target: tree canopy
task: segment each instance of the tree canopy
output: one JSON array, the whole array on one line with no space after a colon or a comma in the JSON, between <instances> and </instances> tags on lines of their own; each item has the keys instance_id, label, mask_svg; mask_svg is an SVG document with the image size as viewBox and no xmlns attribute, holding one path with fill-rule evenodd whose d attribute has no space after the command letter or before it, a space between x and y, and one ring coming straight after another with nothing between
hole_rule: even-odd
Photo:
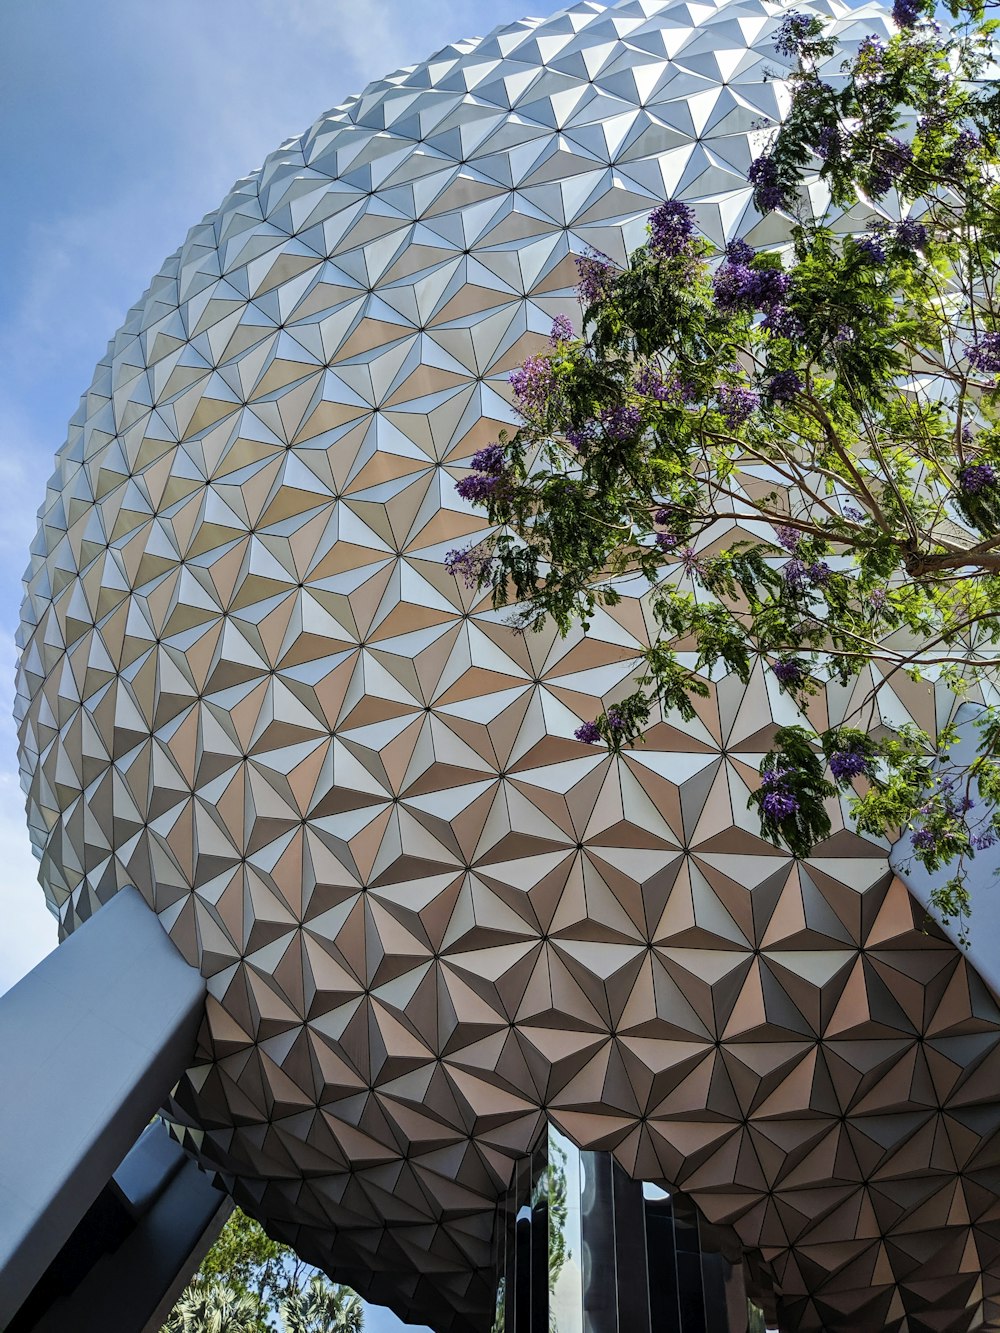
<instances>
[{"instance_id":1,"label":"tree canopy","mask_svg":"<svg viewBox=\"0 0 1000 1333\"><path fill-rule=\"evenodd\" d=\"M700 235L692 207L671 198L650 213L647 242L621 268L596 252L578 259L581 330L559 315L547 349L529 357L510 377L520 425L475 455L456 489L489 517L489 536L447 557L453 573L512 611L514 628L529 633L551 619L565 634L640 582L654 628L633 688L576 731L578 741L618 748L637 743L657 715L694 716L694 699L727 672L746 682L759 661L799 707L801 722L778 729L753 800L765 836L803 857L831 831L827 800L845 793L858 831L887 836L906 829L914 856L932 870L951 866L934 899L944 918L966 919L968 862L1000 836L1000 714L996 662L1000 631L1000 155L1000 105L992 67L994 26L980 4L952 6L952 24L943 31L926 0L896 0L892 38L866 37L842 63L820 17L791 11L777 29L775 53L789 63L790 109L748 170L757 211L785 215L785 242L763 247L737 237L721 253ZM951 718L935 730L883 725L878 694L900 673L934 682L951 700ZM826 681L848 686L868 673L872 684L841 724L822 726L809 700ZM979 755L968 771L953 763L955 709L964 697L981 701ZM817 175L830 204L815 210Z\"/></svg>"},{"instance_id":2,"label":"tree canopy","mask_svg":"<svg viewBox=\"0 0 1000 1333\"><path fill-rule=\"evenodd\" d=\"M335 1285L309 1265L305 1264L291 1248L272 1240L257 1222L235 1209L189 1285L177 1303L161 1333L362 1333L364 1316L361 1300L346 1287Z\"/></svg>"}]
</instances>

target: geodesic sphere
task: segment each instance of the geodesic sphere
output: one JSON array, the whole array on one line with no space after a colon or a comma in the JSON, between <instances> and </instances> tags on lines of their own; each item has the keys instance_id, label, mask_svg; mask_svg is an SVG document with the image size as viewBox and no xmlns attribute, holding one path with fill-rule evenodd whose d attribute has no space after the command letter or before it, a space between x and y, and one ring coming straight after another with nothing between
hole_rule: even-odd
<instances>
[{"instance_id":1,"label":"geodesic sphere","mask_svg":"<svg viewBox=\"0 0 1000 1333\"><path fill-rule=\"evenodd\" d=\"M644 746L617 759L573 739L577 727L630 689L650 621L638 584L584 636L520 635L446 570L444 557L484 527L453 487L472 455L513 420L507 376L566 313L579 325L573 256L593 247L621 263L664 196L690 201L708 238L780 243L787 224L753 213L745 172L785 99L772 38L783 11L767 0L696 4L642 0L603 10L590 4L458 45L370 87L274 153L190 234L117 333L72 424L42 511L24 600L18 710L29 818L45 891L67 933L125 884L136 885L210 990L199 1055L170 1108L189 1145L270 1228L337 1277L437 1328L481 1328L489 1305L493 1206L547 1113L581 1146L611 1148L631 1173L681 1187L743 1246L801 1329L902 1329L931 1294L954 1328L967 1328L992 1241L958 1197L958 1173L988 1155L996 1116L948 1136L940 1106L996 1067L997 1011L948 942L921 932L905 889L887 873L884 851L842 829L805 864L764 843L746 801L774 728L794 715L759 669L748 686L716 681L692 724L659 718ZM887 21L831 2L837 33L848 43ZM929 723L930 698L905 679L882 697ZM971 1064L947 1044L974 1009L978 1048ZM843 690L817 703L834 721L853 705Z\"/></svg>"}]
</instances>

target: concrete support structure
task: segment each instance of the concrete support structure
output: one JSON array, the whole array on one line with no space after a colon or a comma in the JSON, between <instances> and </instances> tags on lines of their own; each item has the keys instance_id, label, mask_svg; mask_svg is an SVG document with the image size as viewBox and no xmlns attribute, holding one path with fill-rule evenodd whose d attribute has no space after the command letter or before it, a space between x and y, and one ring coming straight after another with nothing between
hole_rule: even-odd
<instances>
[{"instance_id":1,"label":"concrete support structure","mask_svg":"<svg viewBox=\"0 0 1000 1333\"><path fill-rule=\"evenodd\" d=\"M233 1208L232 1200L213 1186L212 1180L172 1138L159 1120L148 1126L32 1291L5 1333L101 1333L157 1333Z\"/></svg>"},{"instance_id":2,"label":"concrete support structure","mask_svg":"<svg viewBox=\"0 0 1000 1333\"><path fill-rule=\"evenodd\" d=\"M189 1064L205 1000L205 986L199 971L186 963L136 889L125 889L0 1000L0 1328L7 1328Z\"/></svg>"}]
</instances>

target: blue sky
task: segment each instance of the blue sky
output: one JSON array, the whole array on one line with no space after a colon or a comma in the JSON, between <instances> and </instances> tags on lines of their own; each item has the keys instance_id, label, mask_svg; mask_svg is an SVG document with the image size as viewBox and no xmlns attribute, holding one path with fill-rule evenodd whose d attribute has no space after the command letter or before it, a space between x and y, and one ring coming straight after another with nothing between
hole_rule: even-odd
<instances>
[{"instance_id":1,"label":"blue sky","mask_svg":"<svg viewBox=\"0 0 1000 1333\"><path fill-rule=\"evenodd\" d=\"M54 923L44 907L25 827L11 712L20 581L44 488L69 419L109 338L167 255L177 248L189 226L217 205L234 180L258 165L269 151L372 79L430 55L441 46L523 16L528 0L285 0L10 0L0 6L0 154L4 187L0 220L0 661L0 994L55 945ZM366 1333L384 1333L403 1326L372 1311Z\"/></svg>"}]
</instances>

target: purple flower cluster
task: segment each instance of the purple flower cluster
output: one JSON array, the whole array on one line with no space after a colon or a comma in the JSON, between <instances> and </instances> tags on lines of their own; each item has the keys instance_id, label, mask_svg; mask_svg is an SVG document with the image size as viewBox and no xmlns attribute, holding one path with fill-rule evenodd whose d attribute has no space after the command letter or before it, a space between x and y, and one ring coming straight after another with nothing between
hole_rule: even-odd
<instances>
[{"instance_id":1,"label":"purple flower cluster","mask_svg":"<svg viewBox=\"0 0 1000 1333\"><path fill-rule=\"evenodd\" d=\"M635 389L643 396L662 402L678 397L683 402L690 402L697 396L694 386L689 382L681 379L675 374L666 379L657 367L647 364L635 378Z\"/></svg>"},{"instance_id":2,"label":"purple flower cluster","mask_svg":"<svg viewBox=\"0 0 1000 1333\"><path fill-rule=\"evenodd\" d=\"M522 411L527 412L542 412L546 406L553 386L554 374L551 362L545 356L533 355L526 358L523 365L510 372L509 381Z\"/></svg>"},{"instance_id":3,"label":"purple flower cluster","mask_svg":"<svg viewBox=\"0 0 1000 1333\"><path fill-rule=\"evenodd\" d=\"M816 588L825 586L829 581L832 572L826 562L820 561L809 564L797 557L786 562L782 572L787 587L793 594L800 595L811 591Z\"/></svg>"},{"instance_id":4,"label":"purple flower cluster","mask_svg":"<svg viewBox=\"0 0 1000 1333\"><path fill-rule=\"evenodd\" d=\"M774 336L797 340L801 339L804 333L803 327L800 321L787 306L779 304L772 307L762 322L762 327Z\"/></svg>"},{"instance_id":5,"label":"purple flower cluster","mask_svg":"<svg viewBox=\"0 0 1000 1333\"><path fill-rule=\"evenodd\" d=\"M823 126L819 132L815 146L817 155L824 161L839 155L841 147L841 136L839 128L835 126Z\"/></svg>"},{"instance_id":6,"label":"purple flower cluster","mask_svg":"<svg viewBox=\"0 0 1000 1333\"><path fill-rule=\"evenodd\" d=\"M864 522L866 518L864 512L851 505L843 505L843 515L849 520L856 523Z\"/></svg>"},{"instance_id":7,"label":"purple flower cluster","mask_svg":"<svg viewBox=\"0 0 1000 1333\"><path fill-rule=\"evenodd\" d=\"M495 442L476 452L470 460L470 466L477 471L491 475L498 476L502 473L506 462L504 450L500 444Z\"/></svg>"},{"instance_id":8,"label":"purple flower cluster","mask_svg":"<svg viewBox=\"0 0 1000 1333\"><path fill-rule=\"evenodd\" d=\"M832 753L829 763L831 773L837 782L846 782L855 777L869 775L871 768L870 758L861 750L854 747Z\"/></svg>"},{"instance_id":9,"label":"purple flower cluster","mask_svg":"<svg viewBox=\"0 0 1000 1333\"><path fill-rule=\"evenodd\" d=\"M634 439L641 426L641 413L637 407L620 404L602 411L600 421L606 439L614 443L626 443Z\"/></svg>"},{"instance_id":10,"label":"purple flower cluster","mask_svg":"<svg viewBox=\"0 0 1000 1333\"><path fill-rule=\"evenodd\" d=\"M899 179L912 163L913 153L911 146L894 137L890 138L874 152L869 172L869 183L871 194L877 198L885 194Z\"/></svg>"},{"instance_id":11,"label":"purple flower cluster","mask_svg":"<svg viewBox=\"0 0 1000 1333\"><path fill-rule=\"evenodd\" d=\"M966 466L959 470L958 477L959 485L963 493L967 495L977 495L994 486L996 482L996 471L989 463L980 463Z\"/></svg>"},{"instance_id":12,"label":"purple flower cluster","mask_svg":"<svg viewBox=\"0 0 1000 1333\"><path fill-rule=\"evenodd\" d=\"M940 795L944 813L953 820L964 815L974 808L975 802L968 793L967 789L963 789L959 775L949 775L940 780ZM920 808L919 813L926 816L934 812L934 803L933 798ZM957 795L957 791L962 791L962 796Z\"/></svg>"},{"instance_id":13,"label":"purple flower cluster","mask_svg":"<svg viewBox=\"0 0 1000 1333\"><path fill-rule=\"evenodd\" d=\"M605 712L605 723L607 730L613 738L627 732L627 721L620 709L616 706L612 706ZM600 724L596 721L584 721L575 731L574 735L577 740L587 744L599 744L603 738Z\"/></svg>"},{"instance_id":14,"label":"purple flower cluster","mask_svg":"<svg viewBox=\"0 0 1000 1333\"><path fill-rule=\"evenodd\" d=\"M858 46L857 66L858 74L863 78L877 76L881 71L882 62L886 53L886 46L881 40L873 35L869 35L862 39Z\"/></svg>"},{"instance_id":15,"label":"purple flower cluster","mask_svg":"<svg viewBox=\"0 0 1000 1333\"><path fill-rule=\"evenodd\" d=\"M760 211L765 213L788 206L784 191L779 183L777 166L773 159L764 154L753 161L748 172L748 181L754 188L755 203Z\"/></svg>"},{"instance_id":16,"label":"purple flower cluster","mask_svg":"<svg viewBox=\"0 0 1000 1333\"><path fill-rule=\"evenodd\" d=\"M778 788L765 793L762 802L762 808L765 814L776 820L780 820L795 814L799 808L799 802L787 788Z\"/></svg>"},{"instance_id":17,"label":"purple flower cluster","mask_svg":"<svg viewBox=\"0 0 1000 1333\"><path fill-rule=\"evenodd\" d=\"M761 808L764 814L774 820L780 821L797 813L800 807L799 802L790 788L788 779L793 775L794 769L774 769L762 774L762 788L764 792L761 802Z\"/></svg>"},{"instance_id":18,"label":"purple flower cluster","mask_svg":"<svg viewBox=\"0 0 1000 1333\"><path fill-rule=\"evenodd\" d=\"M837 348L845 345L854 341L855 337L855 331L849 325L839 325L832 341Z\"/></svg>"},{"instance_id":19,"label":"purple flower cluster","mask_svg":"<svg viewBox=\"0 0 1000 1333\"><path fill-rule=\"evenodd\" d=\"M662 401L668 396L667 386L661 372L654 366L645 366L636 376L634 383L637 392L643 396Z\"/></svg>"},{"instance_id":20,"label":"purple flower cluster","mask_svg":"<svg viewBox=\"0 0 1000 1333\"><path fill-rule=\"evenodd\" d=\"M620 733L626 730L626 722L624 717L617 706L613 706L606 711L606 720L608 728L612 733Z\"/></svg>"},{"instance_id":21,"label":"purple flower cluster","mask_svg":"<svg viewBox=\"0 0 1000 1333\"><path fill-rule=\"evenodd\" d=\"M668 531L656 533L656 544L660 551L672 552L681 538L670 530L678 524L684 525L684 514L674 505L664 505L664 509L657 509L652 521Z\"/></svg>"},{"instance_id":22,"label":"purple flower cluster","mask_svg":"<svg viewBox=\"0 0 1000 1333\"><path fill-rule=\"evenodd\" d=\"M949 118L949 114L946 106L938 104L927 113L918 118L917 125L918 132L923 136L937 132L946 124Z\"/></svg>"},{"instance_id":23,"label":"purple flower cluster","mask_svg":"<svg viewBox=\"0 0 1000 1333\"><path fill-rule=\"evenodd\" d=\"M976 341L967 347L966 351L970 367L982 373L993 374L1000 373L1000 332L987 332Z\"/></svg>"},{"instance_id":24,"label":"purple flower cluster","mask_svg":"<svg viewBox=\"0 0 1000 1333\"><path fill-rule=\"evenodd\" d=\"M789 275L778 267L752 268L747 263L728 258L720 267L713 278L713 290L716 303L723 312L732 312L751 309L771 310L782 305L790 290L791 280Z\"/></svg>"},{"instance_id":25,"label":"purple flower cluster","mask_svg":"<svg viewBox=\"0 0 1000 1333\"><path fill-rule=\"evenodd\" d=\"M571 427L565 434L567 442L576 450L582 451L594 440L597 428L595 422L589 421L580 426Z\"/></svg>"},{"instance_id":26,"label":"purple flower cluster","mask_svg":"<svg viewBox=\"0 0 1000 1333\"><path fill-rule=\"evenodd\" d=\"M927 229L923 224L913 219L905 219L896 226L895 238L897 245L908 250L920 250L926 245L928 237Z\"/></svg>"},{"instance_id":27,"label":"purple flower cluster","mask_svg":"<svg viewBox=\"0 0 1000 1333\"><path fill-rule=\"evenodd\" d=\"M456 491L460 497L474 504L484 503L496 493L501 481L500 477L488 476L475 473L459 480L456 484Z\"/></svg>"},{"instance_id":28,"label":"purple flower cluster","mask_svg":"<svg viewBox=\"0 0 1000 1333\"><path fill-rule=\"evenodd\" d=\"M781 573L789 592L798 593L805 592L809 587L809 568L804 560L789 560Z\"/></svg>"},{"instance_id":29,"label":"purple flower cluster","mask_svg":"<svg viewBox=\"0 0 1000 1333\"><path fill-rule=\"evenodd\" d=\"M720 266L713 277L713 294L717 306L724 314L746 309L753 305L755 278L752 270L745 264L726 262Z\"/></svg>"},{"instance_id":30,"label":"purple flower cluster","mask_svg":"<svg viewBox=\"0 0 1000 1333\"><path fill-rule=\"evenodd\" d=\"M667 200L653 211L649 216L650 248L656 255L665 258L675 258L687 250L693 234L695 222L695 214L692 208L678 200Z\"/></svg>"},{"instance_id":31,"label":"purple flower cluster","mask_svg":"<svg viewBox=\"0 0 1000 1333\"><path fill-rule=\"evenodd\" d=\"M578 275L578 294L585 307L592 305L608 296L612 289L617 271L611 260L594 250L582 256L577 256L575 261Z\"/></svg>"},{"instance_id":32,"label":"purple flower cluster","mask_svg":"<svg viewBox=\"0 0 1000 1333\"><path fill-rule=\"evenodd\" d=\"M725 252L726 259L732 264L741 265L749 265L755 254L753 247L744 238L736 238L727 244Z\"/></svg>"},{"instance_id":33,"label":"purple flower cluster","mask_svg":"<svg viewBox=\"0 0 1000 1333\"><path fill-rule=\"evenodd\" d=\"M995 845L997 841L997 835L993 829L988 829L972 837L972 844L975 850L982 851L987 849Z\"/></svg>"},{"instance_id":34,"label":"purple flower cluster","mask_svg":"<svg viewBox=\"0 0 1000 1333\"><path fill-rule=\"evenodd\" d=\"M551 346L555 347L560 342L574 338L574 331L572 323L568 316L560 314L554 318L549 340Z\"/></svg>"},{"instance_id":35,"label":"purple flower cluster","mask_svg":"<svg viewBox=\"0 0 1000 1333\"><path fill-rule=\"evenodd\" d=\"M675 259L686 251L695 230L695 210L677 199L669 199L649 213L649 249L663 259Z\"/></svg>"},{"instance_id":36,"label":"purple flower cluster","mask_svg":"<svg viewBox=\"0 0 1000 1333\"><path fill-rule=\"evenodd\" d=\"M449 574L456 578L461 577L466 587L472 590L489 579L493 568L493 560L482 548L473 547L465 549L453 549L446 553L444 562Z\"/></svg>"},{"instance_id":37,"label":"purple flower cluster","mask_svg":"<svg viewBox=\"0 0 1000 1333\"><path fill-rule=\"evenodd\" d=\"M768 395L772 402L779 403L786 403L791 401L805 388L797 373L791 370L777 372L768 383Z\"/></svg>"},{"instance_id":38,"label":"purple flower cluster","mask_svg":"<svg viewBox=\"0 0 1000 1333\"><path fill-rule=\"evenodd\" d=\"M802 538L802 534L796 529L785 525L781 525L775 528L776 537L781 545L790 552L795 550Z\"/></svg>"},{"instance_id":39,"label":"purple flower cluster","mask_svg":"<svg viewBox=\"0 0 1000 1333\"><path fill-rule=\"evenodd\" d=\"M926 828L914 831L911 835L911 843L914 848L920 850L931 850L935 849L939 841L938 834L933 830Z\"/></svg>"},{"instance_id":40,"label":"purple flower cluster","mask_svg":"<svg viewBox=\"0 0 1000 1333\"><path fill-rule=\"evenodd\" d=\"M914 27L918 21L921 11L919 0L894 0L892 16L894 22L900 29L909 29Z\"/></svg>"},{"instance_id":41,"label":"purple flower cluster","mask_svg":"<svg viewBox=\"0 0 1000 1333\"><path fill-rule=\"evenodd\" d=\"M802 663L794 659L784 658L772 664L772 669L776 678L781 686L788 689L800 688L807 678L807 672Z\"/></svg>"},{"instance_id":42,"label":"purple flower cluster","mask_svg":"<svg viewBox=\"0 0 1000 1333\"><path fill-rule=\"evenodd\" d=\"M506 460L503 448L500 444L494 443L473 455L469 463L474 472L456 482L456 491L460 497L472 503L482 503L495 494L499 486L505 481L504 472Z\"/></svg>"},{"instance_id":43,"label":"purple flower cluster","mask_svg":"<svg viewBox=\"0 0 1000 1333\"><path fill-rule=\"evenodd\" d=\"M968 169L969 159L974 152L979 149L981 142L978 135L970 129L963 129L957 135L944 168L945 174L955 176L964 176Z\"/></svg>"},{"instance_id":44,"label":"purple flower cluster","mask_svg":"<svg viewBox=\"0 0 1000 1333\"><path fill-rule=\"evenodd\" d=\"M801 46L810 34L812 21L808 15L793 12L783 19L773 39L774 47L779 54L791 58L797 55Z\"/></svg>"},{"instance_id":45,"label":"purple flower cluster","mask_svg":"<svg viewBox=\"0 0 1000 1333\"><path fill-rule=\"evenodd\" d=\"M669 528L677 523L678 519L683 517L678 509L672 506L659 508L654 516L654 523L668 530L655 534L655 542L663 552L672 552L680 539Z\"/></svg>"},{"instance_id":46,"label":"purple flower cluster","mask_svg":"<svg viewBox=\"0 0 1000 1333\"><path fill-rule=\"evenodd\" d=\"M744 423L759 406L759 397L753 390L740 386L723 385L717 391L716 395L719 409L730 429L735 429Z\"/></svg>"},{"instance_id":47,"label":"purple flower cluster","mask_svg":"<svg viewBox=\"0 0 1000 1333\"><path fill-rule=\"evenodd\" d=\"M883 239L879 234L871 233L857 242L857 248L865 257L868 262L873 265L884 265L887 258Z\"/></svg>"},{"instance_id":48,"label":"purple flower cluster","mask_svg":"<svg viewBox=\"0 0 1000 1333\"><path fill-rule=\"evenodd\" d=\"M685 572L688 576L699 574L703 571L698 558L697 552L694 547L689 546L681 549L677 554L680 563Z\"/></svg>"}]
</instances>

